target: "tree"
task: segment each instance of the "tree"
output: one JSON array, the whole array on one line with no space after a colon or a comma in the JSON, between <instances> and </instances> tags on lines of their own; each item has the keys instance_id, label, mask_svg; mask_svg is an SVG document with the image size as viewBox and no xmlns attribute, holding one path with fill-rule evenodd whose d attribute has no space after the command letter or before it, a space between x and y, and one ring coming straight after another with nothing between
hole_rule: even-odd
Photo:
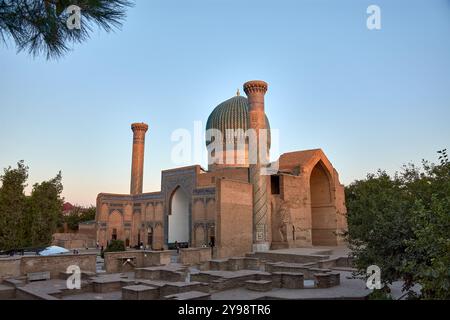
<instances>
[{"instance_id":1,"label":"tree","mask_svg":"<svg viewBox=\"0 0 450 320\"><path fill-rule=\"evenodd\" d=\"M407 242L407 253L411 258L405 263L404 270L409 273L414 274L413 280L422 285L422 296L426 299L450 299L450 163L448 159L447 150L439 151L440 157L440 165L437 166L424 163L426 173L418 181L424 181L422 188L415 187L417 196L413 208L413 218L411 222L413 231L415 237ZM420 192L423 188L425 192Z\"/></svg>"},{"instance_id":2,"label":"tree","mask_svg":"<svg viewBox=\"0 0 450 320\"><path fill-rule=\"evenodd\" d=\"M4 174L0 178L2 185L0 189L0 249L7 250L19 247L26 245L26 238L29 237L27 228L24 226L26 218L26 200L24 192L28 175L28 167L25 166L23 161L17 162L17 168L13 169L10 167L4 169Z\"/></svg>"},{"instance_id":3,"label":"tree","mask_svg":"<svg viewBox=\"0 0 450 320\"><path fill-rule=\"evenodd\" d=\"M61 214L62 200L61 196L62 188L62 177L60 172L54 179L34 185L30 196L26 196L24 192L28 175L28 167L25 166L22 160L17 165L17 169L8 168L4 170L4 174L0 178L2 185L0 189L0 251L6 251L14 249L19 249L33 246L34 247L46 246L51 243L52 235L56 230Z\"/></svg>"},{"instance_id":4,"label":"tree","mask_svg":"<svg viewBox=\"0 0 450 320\"><path fill-rule=\"evenodd\" d=\"M25 50L34 56L45 54L48 59L60 57L69 51L69 45L75 43L81 43L87 40L95 25L108 32L120 27L126 15L126 9L133 4L127 0L0 0L0 36L6 45L8 39L13 39L19 52ZM81 20L80 29L74 28L70 30L67 26L67 21L71 19L73 13L67 10L73 4L80 8Z\"/></svg>"},{"instance_id":5,"label":"tree","mask_svg":"<svg viewBox=\"0 0 450 320\"><path fill-rule=\"evenodd\" d=\"M101 253L102 258L104 258L104 253L111 252L121 252L126 251L125 243L121 240L111 240L108 244L107 248Z\"/></svg>"},{"instance_id":6,"label":"tree","mask_svg":"<svg viewBox=\"0 0 450 320\"><path fill-rule=\"evenodd\" d=\"M28 199L27 207L28 207L27 213L29 217L32 217L32 222L29 227L31 231L31 237L30 242L31 246L44 246L51 243L53 233L56 231L63 202L60 196L63 189L61 181L62 177L60 172L56 177L50 180L34 185L31 195Z\"/></svg>"},{"instance_id":7,"label":"tree","mask_svg":"<svg viewBox=\"0 0 450 320\"><path fill-rule=\"evenodd\" d=\"M85 208L78 206L76 206L71 212L69 215L64 218L64 222L66 222L69 229L73 231L77 231L79 228L79 224L85 222L95 220L96 210L97 209L93 206L89 207L90 208Z\"/></svg>"},{"instance_id":8,"label":"tree","mask_svg":"<svg viewBox=\"0 0 450 320\"><path fill-rule=\"evenodd\" d=\"M349 230L347 235L350 247L353 253L359 276L365 277L366 268L371 265L377 265L381 268L384 290L388 290L388 285L397 280L404 280L404 291L410 290L414 284L420 284L422 288L422 299L450 299L450 167L446 151L439 151L441 163L436 165L423 161L422 169L411 164L404 167L402 172L396 174L392 177L383 171L368 175L365 180L357 181L346 188Z\"/></svg>"}]
</instances>

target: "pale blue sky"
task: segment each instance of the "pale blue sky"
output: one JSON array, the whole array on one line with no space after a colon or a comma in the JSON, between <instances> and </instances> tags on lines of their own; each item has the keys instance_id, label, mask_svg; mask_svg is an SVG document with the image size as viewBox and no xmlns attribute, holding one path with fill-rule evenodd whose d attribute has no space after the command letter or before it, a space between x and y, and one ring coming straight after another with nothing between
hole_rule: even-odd
<instances>
[{"instance_id":1,"label":"pale blue sky","mask_svg":"<svg viewBox=\"0 0 450 320\"><path fill-rule=\"evenodd\" d=\"M340 173L342 182L348 183L380 168L393 172L408 160L418 163L424 158L435 160L437 150L450 146L450 0L341 0L245 0L137 0L121 31L109 34L96 30L88 42L74 47L73 52L57 62L15 53L14 46L0 46L0 168L6 167L23 158L30 167L30 184L50 178L62 169L66 200L80 204L94 204L98 192L128 193L129 189L132 134L130 127L131 122L146 122L151 126L147 136L144 190L159 191L160 170L175 167L171 160L171 133L178 128L193 129L194 121L205 121L217 104L233 96L246 80L263 79L271 85L266 98L266 111L273 127L281 130L281 152L321 147ZM369 31L366 27L366 8L372 4L380 5L382 12L382 31Z\"/></svg>"}]
</instances>

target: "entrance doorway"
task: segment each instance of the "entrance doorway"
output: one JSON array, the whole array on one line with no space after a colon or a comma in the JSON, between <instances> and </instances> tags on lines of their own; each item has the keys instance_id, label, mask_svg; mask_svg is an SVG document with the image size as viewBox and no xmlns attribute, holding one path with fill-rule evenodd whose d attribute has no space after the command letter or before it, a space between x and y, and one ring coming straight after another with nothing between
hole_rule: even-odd
<instances>
[{"instance_id":1,"label":"entrance doorway","mask_svg":"<svg viewBox=\"0 0 450 320\"><path fill-rule=\"evenodd\" d=\"M312 243L315 246L333 246L337 245L336 224L336 210L332 203L332 184L331 175L328 171L323 163L319 161L311 173L310 184L311 199Z\"/></svg>"},{"instance_id":2,"label":"entrance doorway","mask_svg":"<svg viewBox=\"0 0 450 320\"><path fill-rule=\"evenodd\" d=\"M147 237L147 244L148 248L153 249L153 230L150 226L150 228L148 228Z\"/></svg>"},{"instance_id":3,"label":"entrance doorway","mask_svg":"<svg viewBox=\"0 0 450 320\"><path fill-rule=\"evenodd\" d=\"M169 206L168 227L168 240L169 246L176 242L183 247L189 244L190 225L189 224L189 205L190 203L188 195L178 186L173 193L170 200Z\"/></svg>"},{"instance_id":4,"label":"entrance doorway","mask_svg":"<svg viewBox=\"0 0 450 320\"><path fill-rule=\"evenodd\" d=\"M117 240L117 229L114 228L112 231L112 235L111 239L113 240Z\"/></svg>"}]
</instances>

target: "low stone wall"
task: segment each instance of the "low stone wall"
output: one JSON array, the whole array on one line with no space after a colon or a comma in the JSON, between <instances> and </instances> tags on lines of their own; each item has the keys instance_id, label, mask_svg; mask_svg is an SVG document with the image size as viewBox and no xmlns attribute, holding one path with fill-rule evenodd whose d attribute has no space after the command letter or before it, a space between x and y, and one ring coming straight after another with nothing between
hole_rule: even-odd
<instances>
[{"instance_id":1,"label":"low stone wall","mask_svg":"<svg viewBox=\"0 0 450 320\"><path fill-rule=\"evenodd\" d=\"M266 292L267 292L272 290L272 281L268 280L249 280L245 282L245 288L251 291Z\"/></svg>"},{"instance_id":2,"label":"low stone wall","mask_svg":"<svg viewBox=\"0 0 450 320\"><path fill-rule=\"evenodd\" d=\"M0 258L0 283L2 283L4 279L10 278L13 277L17 277L21 276L20 269L21 258Z\"/></svg>"},{"instance_id":3,"label":"low stone wall","mask_svg":"<svg viewBox=\"0 0 450 320\"><path fill-rule=\"evenodd\" d=\"M134 270L134 268L141 268L155 266L165 265L170 264L172 253L171 251L146 251L139 250L135 251L113 252L108 252L104 254L105 260L105 269L107 273L115 273L126 272Z\"/></svg>"},{"instance_id":4,"label":"low stone wall","mask_svg":"<svg viewBox=\"0 0 450 320\"><path fill-rule=\"evenodd\" d=\"M25 276L29 273L50 272L51 278L59 278L61 272L66 272L68 267L74 265L79 266L82 271L89 272L96 272L96 254L80 254L78 255L68 255L42 256L29 256L6 258L0 259L0 281L5 280L3 279Z\"/></svg>"},{"instance_id":5,"label":"low stone wall","mask_svg":"<svg viewBox=\"0 0 450 320\"><path fill-rule=\"evenodd\" d=\"M144 256L143 251L125 251L121 252L108 252L104 253L104 263L105 269L107 273L118 273L123 272L127 265L131 265L133 267L142 267L144 264L143 260ZM131 263L126 263L129 259Z\"/></svg>"},{"instance_id":6,"label":"low stone wall","mask_svg":"<svg viewBox=\"0 0 450 320\"><path fill-rule=\"evenodd\" d=\"M211 248L191 248L187 249L181 249L180 252L180 261L182 264L191 265L201 264L202 263L208 261L212 259L211 254Z\"/></svg>"},{"instance_id":7,"label":"low stone wall","mask_svg":"<svg viewBox=\"0 0 450 320\"><path fill-rule=\"evenodd\" d=\"M260 259L247 257L238 257L234 258L224 259L209 260L209 270L226 271L252 270L261 270L262 263L261 263Z\"/></svg>"},{"instance_id":8,"label":"low stone wall","mask_svg":"<svg viewBox=\"0 0 450 320\"><path fill-rule=\"evenodd\" d=\"M340 273L336 272L332 272L328 273L318 273L314 275L316 279L315 282L315 286L318 288L329 288L334 287L340 285Z\"/></svg>"},{"instance_id":9,"label":"low stone wall","mask_svg":"<svg viewBox=\"0 0 450 320\"><path fill-rule=\"evenodd\" d=\"M167 251L144 251L144 265L141 267L159 266L163 265L167 265L171 263L171 258L173 254L173 251L165 250Z\"/></svg>"},{"instance_id":10,"label":"low stone wall","mask_svg":"<svg viewBox=\"0 0 450 320\"><path fill-rule=\"evenodd\" d=\"M291 263L297 263L301 264L314 262L318 262L324 260L329 259L329 255L306 255L288 254L284 253L262 252L258 252L249 254L245 256L262 259L267 261L271 261Z\"/></svg>"},{"instance_id":11,"label":"low stone wall","mask_svg":"<svg viewBox=\"0 0 450 320\"><path fill-rule=\"evenodd\" d=\"M163 268L153 268L139 268L135 269L135 277L140 279L155 280L161 281L180 282L184 282L186 278L187 273L185 271L167 270Z\"/></svg>"},{"instance_id":12,"label":"low stone wall","mask_svg":"<svg viewBox=\"0 0 450 320\"><path fill-rule=\"evenodd\" d=\"M276 263L265 263L265 271L272 273L277 272L300 273L304 274L305 279L310 280L315 280L315 273L328 273L332 271L331 269L325 269L314 267L310 267L309 264L301 264L289 263L280 262Z\"/></svg>"},{"instance_id":13,"label":"low stone wall","mask_svg":"<svg viewBox=\"0 0 450 320\"><path fill-rule=\"evenodd\" d=\"M37 256L21 257L21 274L25 275L29 273L42 272L50 272L52 278L59 278L61 272L66 272L68 267L74 265L80 267L81 271L88 272L96 272L96 254L79 254L75 255L60 255L41 257L43 256Z\"/></svg>"},{"instance_id":14,"label":"low stone wall","mask_svg":"<svg viewBox=\"0 0 450 320\"><path fill-rule=\"evenodd\" d=\"M95 235L93 238L91 235L83 233L57 233L53 235L53 239L52 244L54 245L63 247L70 250L73 249L96 248L96 242Z\"/></svg>"},{"instance_id":15,"label":"low stone wall","mask_svg":"<svg viewBox=\"0 0 450 320\"><path fill-rule=\"evenodd\" d=\"M352 257L339 257L336 264L337 267L341 267L354 268L354 262Z\"/></svg>"},{"instance_id":16,"label":"low stone wall","mask_svg":"<svg viewBox=\"0 0 450 320\"><path fill-rule=\"evenodd\" d=\"M123 287L122 290L122 299L125 300L155 300L159 299L160 294L159 293L159 288L155 288L143 285L131 285L133 286Z\"/></svg>"},{"instance_id":17,"label":"low stone wall","mask_svg":"<svg viewBox=\"0 0 450 320\"><path fill-rule=\"evenodd\" d=\"M304 287L304 275L301 273L278 272L273 272L272 277L273 287L276 288L299 289L303 289Z\"/></svg>"}]
</instances>

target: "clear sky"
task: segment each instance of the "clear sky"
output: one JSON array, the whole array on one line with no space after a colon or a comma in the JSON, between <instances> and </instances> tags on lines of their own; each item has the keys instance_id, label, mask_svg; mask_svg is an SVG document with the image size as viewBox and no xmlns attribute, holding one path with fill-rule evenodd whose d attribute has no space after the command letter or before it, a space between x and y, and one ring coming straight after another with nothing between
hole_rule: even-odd
<instances>
[{"instance_id":1,"label":"clear sky","mask_svg":"<svg viewBox=\"0 0 450 320\"><path fill-rule=\"evenodd\" d=\"M424 158L436 161L436 151L450 146L450 1L446 0L291 0L137 0L121 30L110 34L95 29L89 42L74 46L73 51L58 61L47 61L43 58L33 58L24 53L17 54L13 45L0 45L0 168L12 165L23 158L30 167L30 184L51 178L62 169L65 199L76 204L94 204L99 192L129 193L132 139L131 122L146 122L151 126L147 136L144 187L145 192L159 191L161 169L171 169L172 132L180 127L193 131L194 121L205 121L216 105L233 96L246 80L261 79L271 85L266 98L266 111L273 127L280 130L280 152L317 148L322 148L340 173L342 182L346 184L380 168L393 172L409 161L419 163ZM370 31L366 28L367 7L373 3L381 7L382 30Z\"/></svg>"}]
</instances>

